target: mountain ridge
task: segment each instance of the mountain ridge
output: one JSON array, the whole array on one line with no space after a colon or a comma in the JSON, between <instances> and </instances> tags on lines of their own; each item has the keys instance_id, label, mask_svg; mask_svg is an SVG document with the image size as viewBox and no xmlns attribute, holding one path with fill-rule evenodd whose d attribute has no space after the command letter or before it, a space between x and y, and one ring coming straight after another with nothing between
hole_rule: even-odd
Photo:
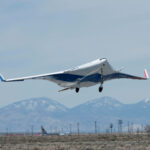
<instances>
[{"instance_id":1,"label":"mountain ridge","mask_svg":"<svg viewBox=\"0 0 150 150\"><path fill-rule=\"evenodd\" d=\"M83 131L91 131L91 122L95 121L101 122L101 126L105 128L111 123L117 124L117 120L121 119L125 122L129 121L138 124L142 124L142 123L146 124L150 123L149 119L150 109L150 98L145 99L133 104L124 104L114 98L110 97L103 97L88 101L72 108L68 108L58 102L46 97L41 97L39 98L33 98L16 102L8 105L4 107L0 108L0 131L4 131L7 127L13 131L25 131L30 130L31 125L34 125L35 130L39 131L41 125L49 129L50 127L55 128L66 128L67 131L68 129L67 125L71 124L75 124L78 122L80 122Z\"/></svg>"}]
</instances>

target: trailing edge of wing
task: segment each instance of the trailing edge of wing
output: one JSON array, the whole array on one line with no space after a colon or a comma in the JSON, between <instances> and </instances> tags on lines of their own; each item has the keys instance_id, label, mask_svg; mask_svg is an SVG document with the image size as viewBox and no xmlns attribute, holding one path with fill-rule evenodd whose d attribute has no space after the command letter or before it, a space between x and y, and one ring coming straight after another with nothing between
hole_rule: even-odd
<instances>
[{"instance_id":1,"label":"trailing edge of wing","mask_svg":"<svg viewBox=\"0 0 150 150\"><path fill-rule=\"evenodd\" d=\"M143 77L136 76L122 73L119 73L119 78L126 78L130 79L143 80L148 80L149 78L146 68L144 71L145 78Z\"/></svg>"}]
</instances>

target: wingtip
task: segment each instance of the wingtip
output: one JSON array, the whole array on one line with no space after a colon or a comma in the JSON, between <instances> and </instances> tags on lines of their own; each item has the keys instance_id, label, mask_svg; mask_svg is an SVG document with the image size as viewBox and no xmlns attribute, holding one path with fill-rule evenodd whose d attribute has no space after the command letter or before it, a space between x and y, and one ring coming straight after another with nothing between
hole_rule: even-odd
<instances>
[{"instance_id":1,"label":"wingtip","mask_svg":"<svg viewBox=\"0 0 150 150\"><path fill-rule=\"evenodd\" d=\"M0 80L1 82L5 81L4 77L0 74Z\"/></svg>"},{"instance_id":2,"label":"wingtip","mask_svg":"<svg viewBox=\"0 0 150 150\"><path fill-rule=\"evenodd\" d=\"M146 79L149 79L149 77L148 73L146 69L144 69L144 74Z\"/></svg>"}]
</instances>

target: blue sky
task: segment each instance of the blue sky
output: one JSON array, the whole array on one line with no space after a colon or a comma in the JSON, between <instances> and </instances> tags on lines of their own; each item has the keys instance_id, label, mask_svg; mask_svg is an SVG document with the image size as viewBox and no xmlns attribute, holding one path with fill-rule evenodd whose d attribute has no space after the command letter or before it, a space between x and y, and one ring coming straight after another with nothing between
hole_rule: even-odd
<instances>
[{"instance_id":1,"label":"blue sky","mask_svg":"<svg viewBox=\"0 0 150 150\"><path fill-rule=\"evenodd\" d=\"M55 0L12 0L0 1L0 72L7 78L26 76L58 71L66 69L80 65L98 58L107 58L114 68L118 69L124 66L125 68L124 72L142 76L144 68L146 68L150 74L150 8L149 10L150 1L146 0L126 0L122 1L118 0ZM39 81L29 81L14 83L0 83L0 89L1 93L0 97L1 101L0 106L1 107L19 100L35 97L39 97L44 96L52 98L69 107L72 107L88 100L104 96L110 96L118 99L124 103L133 103L145 98L150 97L149 91L150 85L149 81L116 80L104 83L104 90L102 94L98 93L98 86L81 89L79 94L77 94L73 91L68 91L61 93L56 92L61 88L53 83L44 81Z\"/></svg>"}]
</instances>

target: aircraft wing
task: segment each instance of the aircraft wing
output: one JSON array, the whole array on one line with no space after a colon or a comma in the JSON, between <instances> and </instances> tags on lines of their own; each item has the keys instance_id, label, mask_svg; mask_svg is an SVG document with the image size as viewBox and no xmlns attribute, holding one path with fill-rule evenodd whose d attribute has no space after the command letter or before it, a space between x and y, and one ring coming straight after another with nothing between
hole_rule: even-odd
<instances>
[{"instance_id":1,"label":"aircraft wing","mask_svg":"<svg viewBox=\"0 0 150 150\"><path fill-rule=\"evenodd\" d=\"M123 73L119 73L118 76L120 78L134 79L137 80L147 80L148 78L141 77L128 74Z\"/></svg>"},{"instance_id":2,"label":"aircraft wing","mask_svg":"<svg viewBox=\"0 0 150 150\"><path fill-rule=\"evenodd\" d=\"M38 75L24 77L9 79L5 79L1 74L0 77L0 81L5 82L14 82L27 80L32 79L37 79L50 80L50 78L52 75L61 74L64 72L57 72L55 73L50 73Z\"/></svg>"},{"instance_id":3,"label":"aircraft wing","mask_svg":"<svg viewBox=\"0 0 150 150\"><path fill-rule=\"evenodd\" d=\"M113 73L115 74L110 74L104 77L106 81L107 80L114 79L119 79L123 78L128 79L143 80L145 80L149 79L149 77L146 69L145 68L144 73L145 77L141 77L128 74L119 72Z\"/></svg>"},{"instance_id":4,"label":"aircraft wing","mask_svg":"<svg viewBox=\"0 0 150 150\"><path fill-rule=\"evenodd\" d=\"M125 76L126 76L126 78L134 79L139 80L145 80L149 79L149 76L146 69L145 68L144 73L145 77L140 77L126 74L121 74Z\"/></svg>"}]
</instances>

